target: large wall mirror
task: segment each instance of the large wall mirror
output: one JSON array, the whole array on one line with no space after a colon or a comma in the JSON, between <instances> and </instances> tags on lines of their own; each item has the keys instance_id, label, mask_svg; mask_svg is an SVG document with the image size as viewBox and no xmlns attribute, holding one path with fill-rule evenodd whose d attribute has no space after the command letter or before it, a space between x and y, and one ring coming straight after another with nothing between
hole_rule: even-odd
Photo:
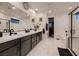
<instances>
[{"instance_id":1,"label":"large wall mirror","mask_svg":"<svg viewBox=\"0 0 79 59\"><path fill-rule=\"evenodd\" d=\"M8 32L9 32L9 20L3 19L0 18L0 32L5 32L3 33Z\"/></svg>"},{"instance_id":2,"label":"large wall mirror","mask_svg":"<svg viewBox=\"0 0 79 59\"><path fill-rule=\"evenodd\" d=\"M4 19L0 19L0 30L1 32L9 32L9 30L13 29L15 32L23 31L24 30L28 28L33 27L30 24L32 23L30 23L31 21L29 20L30 19L30 15L29 12L26 13L26 12L24 12L24 11L18 8L15 5L13 5L10 3L9 2L0 2L0 13L6 16L6 17L4 17L2 16ZM9 21L5 19L9 19ZM1 10L3 10L1 11ZM12 19L12 18L14 18ZM6 30L8 30L6 31ZM3 11L3 12L2 12Z\"/></svg>"}]
</instances>

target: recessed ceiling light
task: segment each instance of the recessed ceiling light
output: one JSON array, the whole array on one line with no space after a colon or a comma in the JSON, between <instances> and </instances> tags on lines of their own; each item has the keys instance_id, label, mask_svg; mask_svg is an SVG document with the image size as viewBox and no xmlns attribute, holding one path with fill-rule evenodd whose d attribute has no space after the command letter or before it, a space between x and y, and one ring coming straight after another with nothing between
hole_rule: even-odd
<instances>
[{"instance_id":1,"label":"recessed ceiling light","mask_svg":"<svg viewBox=\"0 0 79 59\"><path fill-rule=\"evenodd\" d=\"M12 9L16 9L16 7L12 7Z\"/></svg>"},{"instance_id":2,"label":"recessed ceiling light","mask_svg":"<svg viewBox=\"0 0 79 59\"><path fill-rule=\"evenodd\" d=\"M53 11L51 10L47 11L50 13Z\"/></svg>"},{"instance_id":3,"label":"recessed ceiling light","mask_svg":"<svg viewBox=\"0 0 79 59\"><path fill-rule=\"evenodd\" d=\"M37 11L38 11L38 8L34 9Z\"/></svg>"},{"instance_id":4,"label":"recessed ceiling light","mask_svg":"<svg viewBox=\"0 0 79 59\"><path fill-rule=\"evenodd\" d=\"M72 9L72 7L69 7L69 9Z\"/></svg>"}]
</instances>

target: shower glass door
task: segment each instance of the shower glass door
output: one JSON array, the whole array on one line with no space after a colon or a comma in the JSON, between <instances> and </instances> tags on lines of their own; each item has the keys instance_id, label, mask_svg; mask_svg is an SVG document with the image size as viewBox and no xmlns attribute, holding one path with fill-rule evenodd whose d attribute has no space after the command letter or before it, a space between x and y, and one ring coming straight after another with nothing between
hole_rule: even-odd
<instances>
[{"instance_id":1,"label":"shower glass door","mask_svg":"<svg viewBox=\"0 0 79 59\"><path fill-rule=\"evenodd\" d=\"M79 8L77 8L72 14L72 25L71 23L72 27L72 34L71 32L72 36L71 39L72 37L72 42L71 40L72 44L72 48L71 48L73 52L74 50L75 54L79 55Z\"/></svg>"}]
</instances>

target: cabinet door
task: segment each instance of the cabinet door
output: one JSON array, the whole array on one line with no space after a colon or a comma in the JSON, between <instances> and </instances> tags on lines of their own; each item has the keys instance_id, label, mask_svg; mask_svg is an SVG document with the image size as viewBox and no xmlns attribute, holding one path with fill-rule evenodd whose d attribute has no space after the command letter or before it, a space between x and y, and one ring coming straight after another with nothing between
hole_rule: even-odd
<instances>
[{"instance_id":1,"label":"cabinet door","mask_svg":"<svg viewBox=\"0 0 79 59\"><path fill-rule=\"evenodd\" d=\"M37 43L41 42L39 41L42 40L42 33L40 32L41 33L37 33Z\"/></svg>"},{"instance_id":2,"label":"cabinet door","mask_svg":"<svg viewBox=\"0 0 79 59\"><path fill-rule=\"evenodd\" d=\"M39 43L40 39L40 35L38 33L37 35L37 43Z\"/></svg>"},{"instance_id":3,"label":"cabinet door","mask_svg":"<svg viewBox=\"0 0 79 59\"><path fill-rule=\"evenodd\" d=\"M35 34L33 35L32 36L32 43L36 41L37 39L36 38L36 34Z\"/></svg>"},{"instance_id":4,"label":"cabinet door","mask_svg":"<svg viewBox=\"0 0 79 59\"><path fill-rule=\"evenodd\" d=\"M27 54L31 49L31 37L28 38L27 36L24 40L24 37L23 39L20 39L25 41L21 43L21 55L23 56ZM26 42L25 40L26 38Z\"/></svg>"},{"instance_id":5,"label":"cabinet door","mask_svg":"<svg viewBox=\"0 0 79 59\"><path fill-rule=\"evenodd\" d=\"M4 51L5 52L0 53L0 56L17 56L18 55L17 46L17 45L13 47L11 47L11 48Z\"/></svg>"},{"instance_id":6,"label":"cabinet door","mask_svg":"<svg viewBox=\"0 0 79 59\"><path fill-rule=\"evenodd\" d=\"M33 35L32 36L32 48L34 48L37 43L37 41L36 34L35 34Z\"/></svg>"},{"instance_id":7,"label":"cabinet door","mask_svg":"<svg viewBox=\"0 0 79 59\"><path fill-rule=\"evenodd\" d=\"M0 56L17 56L18 54L18 39L10 41L0 44Z\"/></svg>"},{"instance_id":8,"label":"cabinet door","mask_svg":"<svg viewBox=\"0 0 79 59\"><path fill-rule=\"evenodd\" d=\"M18 44L18 39L10 41L0 44L0 52L1 52L8 49L13 46L17 44Z\"/></svg>"},{"instance_id":9,"label":"cabinet door","mask_svg":"<svg viewBox=\"0 0 79 59\"><path fill-rule=\"evenodd\" d=\"M21 40L22 43L29 39L31 39L31 36L24 36L26 37L22 37Z\"/></svg>"},{"instance_id":10,"label":"cabinet door","mask_svg":"<svg viewBox=\"0 0 79 59\"><path fill-rule=\"evenodd\" d=\"M40 40L42 40L42 32L39 33Z\"/></svg>"}]
</instances>

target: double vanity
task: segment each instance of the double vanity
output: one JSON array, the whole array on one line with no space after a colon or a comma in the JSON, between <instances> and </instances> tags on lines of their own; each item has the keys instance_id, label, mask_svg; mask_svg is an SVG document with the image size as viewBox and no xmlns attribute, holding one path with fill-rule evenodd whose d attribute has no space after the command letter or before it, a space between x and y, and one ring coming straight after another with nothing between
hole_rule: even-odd
<instances>
[{"instance_id":1,"label":"double vanity","mask_svg":"<svg viewBox=\"0 0 79 59\"><path fill-rule=\"evenodd\" d=\"M20 33L15 35L7 36L9 35L1 37L0 38L0 56L24 56L28 54L42 39L42 31L40 30L36 31L31 31L27 33L23 32L25 33Z\"/></svg>"}]
</instances>

